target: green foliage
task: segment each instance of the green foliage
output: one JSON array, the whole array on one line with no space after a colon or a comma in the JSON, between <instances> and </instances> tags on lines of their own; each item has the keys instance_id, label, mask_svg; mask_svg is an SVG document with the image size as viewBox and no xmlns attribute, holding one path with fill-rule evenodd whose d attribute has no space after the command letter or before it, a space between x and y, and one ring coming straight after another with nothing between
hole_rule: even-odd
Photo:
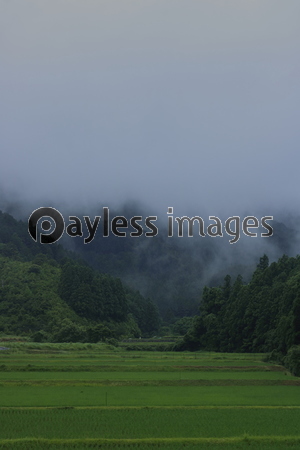
<instances>
[{"instance_id":1,"label":"green foliage","mask_svg":"<svg viewBox=\"0 0 300 450\"><path fill-rule=\"evenodd\" d=\"M300 377L300 346L292 346L294 347L290 348L284 360L284 364L293 375Z\"/></svg>"},{"instance_id":2,"label":"green foliage","mask_svg":"<svg viewBox=\"0 0 300 450\"><path fill-rule=\"evenodd\" d=\"M62 267L59 288L60 297L79 315L91 320L104 320L125 321L128 312L127 299L121 281L112 277L98 273L91 268L69 260Z\"/></svg>"},{"instance_id":3,"label":"green foliage","mask_svg":"<svg viewBox=\"0 0 300 450\"><path fill-rule=\"evenodd\" d=\"M172 326L172 329L174 334L183 336L184 335L188 332L191 327L193 323L193 317L183 317L175 322Z\"/></svg>"},{"instance_id":4,"label":"green foliage","mask_svg":"<svg viewBox=\"0 0 300 450\"><path fill-rule=\"evenodd\" d=\"M137 337L144 333L148 335L159 329L160 321L158 310L151 301L123 286L120 279L97 272L73 254L58 245L44 246L34 242L29 236L26 224L16 221L11 215L0 212L0 332L31 336L35 342L53 341L58 342L95 342L124 337Z\"/></svg>"},{"instance_id":5,"label":"green foliage","mask_svg":"<svg viewBox=\"0 0 300 450\"><path fill-rule=\"evenodd\" d=\"M126 287L126 294L128 305L128 309L132 317L137 324L138 328L137 332L134 337L138 337L142 334L145 336L149 336L157 332L160 327L161 321L158 309L154 303L148 298L144 298L139 291L133 291Z\"/></svg>"},{"instance_id":6,"label":"green foliage","mask_svg":"<svg viewBox=\"0 0 300 450\"><path fill-rule=\"evenodd\" d=\"M87 332L86 340L87 342L96 343L102 341L106 341L109 339L113 339L114 336L112 331L106 326L101 323L98 324L93 326L91 326L87 327L86 334Z\"/></svg>"},{"instance_id":7,"label":"green foliage","mask_svg":"<svg viewBox=\"0 0 300 450\"><path fill-rule=\"evenodd\" d=\"M38 331L36 331L31 337L32 341L34 342L38 342L40 343L49 341L50 337L48 333L47 333L42 330Z\"/></svg>"},{"instance_id":8,"label":"green foliage","mask_svg":"<svg viewBox=\"0 0 300 450\"><path fill-rule=\"evenodd\" d=\"M265 253L262 258L261 256L258 266L257 264L257 268L259 271L263 271L268 268L269 264L269 259L267 255Z\"/></svg>"},{"instance_id":9,"label":"green foliage","mask_svg":"<svg viewBox=\"0 0 300 450\"><path fill-rule=\"evenodd\" d=\"M269 265L268 257L264 254L258 265L249 284L243 285L241 276L238 276L232 286L230 276L225 276L224 285L220 287L204 288L200 310L200 316L194 322L193 327L176 346L176 350L185 349L195 350L200 349L223 351L255 352L260 351L265 352L274 350L286 354L289 348L300 343L300 257L290 258L285 255L277 261Z\"/></svg>"}]
</instances>

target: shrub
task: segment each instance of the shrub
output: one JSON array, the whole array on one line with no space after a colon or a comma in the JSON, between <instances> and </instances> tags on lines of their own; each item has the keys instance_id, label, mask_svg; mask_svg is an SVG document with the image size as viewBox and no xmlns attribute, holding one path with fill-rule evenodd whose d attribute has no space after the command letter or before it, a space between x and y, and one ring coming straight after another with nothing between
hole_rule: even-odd
<instances>
[{"instance_id":1,"label":"shrub","mask_svg":"<svg viewBox=\"0 0 300 450\"><path fill-rule=\"evenodd\" d=\"M300 375L300 346L294 346L289 349L289 350L284 360L284 364L287 369L294 375L299 377Z\"/></svg>"}]
</instances>

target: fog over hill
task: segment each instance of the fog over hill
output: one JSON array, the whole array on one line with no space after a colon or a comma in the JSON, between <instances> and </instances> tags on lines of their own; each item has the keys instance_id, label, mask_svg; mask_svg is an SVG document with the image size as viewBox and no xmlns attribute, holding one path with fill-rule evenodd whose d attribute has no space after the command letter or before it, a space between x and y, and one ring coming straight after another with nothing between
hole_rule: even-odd
<instances>
[{"instance_id":1,"label":"fog over hill","mask_svg":"<svg viewBox=\"0 0 300 450\"><path fill-rule=\"evenodd\" d=\"M272 262L286 252L290 257L299 253L299 119L300 68L298 54L300 5L298 0L254 0L250 2L210 0L195 2L191 0L122 1L118 0L81 1L55 0L48 2L14 0L2 1L0 18L1 40L1 121L0 208L17 218L27 221L32 211L42 206L57 208L68 222L68 216L103 216L103 207L109 207L111 215L144 216L157 216L158 235L153 237L129 237L129 228L126 237L101 238L101 221L93 241L85 245L82 238L65 236L60 241L69 248L78 251L99 270L117 275L161 303L161 297L169 305L197 305L204 284L220 283L226 274L249 276L262 255L266 252ZM260 224L258 237L245 236L241 230L241 238L233 244L223 227L224 237L168 237L168 207L173 207L173 217L202 216L207 230L210 216L219 217L224 225L227 218L235 216L256 216ZM273 237L262 238L261 217L272 216Z\"/></svg>"}]
</instances>

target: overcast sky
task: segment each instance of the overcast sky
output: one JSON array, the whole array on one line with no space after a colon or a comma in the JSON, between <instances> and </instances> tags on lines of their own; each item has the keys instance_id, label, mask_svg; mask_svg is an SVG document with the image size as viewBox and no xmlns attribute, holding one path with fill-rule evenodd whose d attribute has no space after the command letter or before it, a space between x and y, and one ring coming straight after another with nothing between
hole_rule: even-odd
<instances>
[{"instance_id":1,"label":"overcast sky","mask_svg":"<svg viewBox=\"0 0 300 450\"><path fill-rule=\"evenodd\" d=\"M150 215L169 206L177 207L184 213L201 214L201 207L214 216L224 210L227 215L242 214L244 210L254 213L260 208L266 216L288 207L298 214L300 195L299 182L300 150L299 146L300 74L300 0L13 0L0 0L0 58L1 62L0 141L1 149L0 180L1 194L23 202L29 201L37 208L41 206L57 206L61 203L87 205L91 200L102 206L114 205L133 199L149 206Z\"/></svg>"}]
</instances>

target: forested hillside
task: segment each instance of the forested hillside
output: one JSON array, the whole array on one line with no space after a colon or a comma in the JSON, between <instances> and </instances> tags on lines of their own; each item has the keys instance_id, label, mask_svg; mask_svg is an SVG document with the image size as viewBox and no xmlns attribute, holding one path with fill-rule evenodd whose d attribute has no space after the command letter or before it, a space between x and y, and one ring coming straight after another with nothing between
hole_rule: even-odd
<instances>
[{"instance_id":1,"label":"forested hillside","mask_svg":"<svg viewBox=\"0 0 300 450\"><path fill-rule=\"evenodd\" d=\"M59 245L44 246L37 244L29 237L25 223L16 221L12 216L0 213L0 332L29 335L38 341L79 341L94 342L111 338L148 336L157 331L160 325L160 317L155 305L139 293L123 285L120 279L99 272L90 267L75 254L67 251Z\"/></svg>"},{"instance_id":2,"label":"forested hillside","mask_svg":"<svg viewBox=\"0 0 300 450\"><path fill-rule=\"evenodd\" d=\"M269 265L268 257L264 255L260 260L249 284L244 284L241 275L232 281L228 274L225 278L223 286L204 289L200 309L200 313L194 320L193 325L182 341L178 344L177 349L188 349L192 350L201 349L229 352L266 352L274 350L285 354L291 346L300 344L300 256L294 257L283 256L277 261Z\"/></svg>"},{"instance_id":3,"label":"forested hillside","mask_svg":"<svg viewBox=\"0 0 300 450\"><path fill-rule=\"evenodd\" d=\"M143 336L148 337L157 333L162 324L158 309L151 299L145 297L113 275L93 268L82 258L83 254L68 251L59 244L43 245L34 242L28 234L26 222L16 221L10 214L0 213L0 332L27 335L38 341L76 341L95 342L114 338ZM276 262L270 264L266 254L261 258L249 282L244 284L241 274L234 278L228 275L220 287L205 287L201 296L197 277L202 277L198 267L203 267L203 258L197 267L189 264L188 252L179 253L179 246L156 240L151 247L147 241L143 253L143 241L138 251L124 240L112 241L112 248L100 247L100 243L95 244L95 248L83 256L95 258L99 249L98 258L116 273L126 266L134 271L137 264L152 283L152 289L157 285L157 292L166 297L160 299L166 309L170 298L169 291L176 292L175 298L183 300L194 290L200 312L192 321L183 307L180 320L174 321L174 310L168 315L165 308L164 325L169 325L168 330L182 335L192 322L192 325L182 341L178 342L175 348L194 350L201 349L230 352L265 352L275 350L285 354L292 345L300 343L300 257L283 256ZM159 267L154 266L160 253ZM108 245L108 241L102 240L103 245ZM148 268L151 260L153 269ZM177 282L172 286L174 276ZM177 261L181 261L173 271Z\"/></svg>"}]
</instances>

